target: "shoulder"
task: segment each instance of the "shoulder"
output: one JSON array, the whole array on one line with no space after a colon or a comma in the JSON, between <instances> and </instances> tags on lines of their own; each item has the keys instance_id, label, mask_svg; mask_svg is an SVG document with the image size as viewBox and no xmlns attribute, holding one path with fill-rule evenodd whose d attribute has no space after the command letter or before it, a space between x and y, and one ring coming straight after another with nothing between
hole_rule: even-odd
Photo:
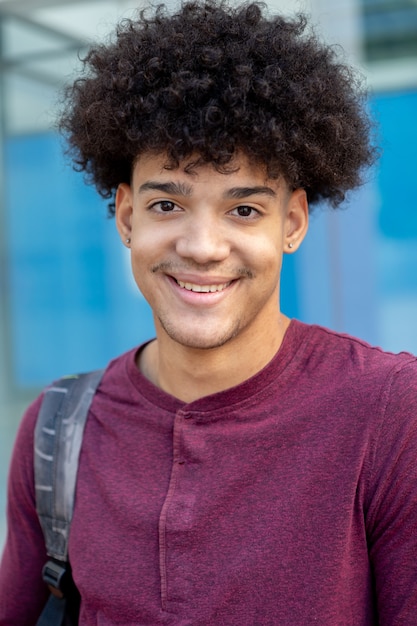
<instances>
[{"instance_id":1,"label":"shoulder","mask_svg":"<svg viewBox=\"0 0 417 626\"><path fill-rule=\"evenodd\" d=\"M411 455L409 460L417 458L417 358L410 353L402 352L397 354L385 351L357 338L314 325L310 330L311 352L326 362L324 367L328 387L337 389L337 406L349 405L351 412L360 413L365 423L373 425L374 433L373 441L374 467L381 470L388 458L392 461L394 450Z\"/></svg>"},{"instance_id":2,"label":"shoulder","mask_svg":"<svg viewBox=\"0 0 417 626\"><path fill-rule=\"evenodd\" d=\"M417 358L409 353L392 354L357 338L318 326L295 323L295 331L298 335L297 346L292 362L292 373L294 382L308 406L313 402L322 403L335 415L351 424L360 424L377 439L381 431L394 438L402 426L412 430L417 423Z\"/></svg>"},{"instance_id":3,"label":"shoulder","mask_svg":"<svg viewBox=\"0 0 417 626\"><path fill-rule=\"evenodd\" d=\"M55 391L59 392L66 389L65 381L76 379L81 374L75 374L68 376L64 376L55 380L44 388L26 409L19 425L14 447L13 459L17 459L17 463L24 459L28 462L28 452L32 451L34 443L34 434L40 410L46 396ZM112 360L103 370L102 382L105 393L116 389L123 393L123 380L128 379L127 372L131 369L133 369L136 349L133 349ZM24 450L24 454L19 453Z\"/></svg>"},{"instance_id":4,"label":"shoulder","mask_svg":"<svg viewBox=\"0 0 417 626\"><path fill-rule=\"evenodd\" d=\"M380 383L386 385L390 385L395 381L417 385L417 357L407 352L394 353L386 351L377 346L373 346L362 340L344 333L337 332L324 327L296 322L297 327L303 338L303 351L307 360L316 366L320 365L323 374L338 376L342 379L347 378L366 387ZM396 391L394 386L391 391Z\"/></svg>"}]
</instances>

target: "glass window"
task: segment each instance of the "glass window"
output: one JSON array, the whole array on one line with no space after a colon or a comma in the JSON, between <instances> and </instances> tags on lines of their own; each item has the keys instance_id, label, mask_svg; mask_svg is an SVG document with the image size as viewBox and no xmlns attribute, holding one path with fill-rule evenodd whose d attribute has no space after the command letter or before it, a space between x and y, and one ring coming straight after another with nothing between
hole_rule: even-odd
<instances>
[{"instance_id":1,"label":"glass window","mask_svg":"<svg viewBox=\"0 0 417 626\"><path fill-rule=\"evenodd\" d=\"M362 9L364 33L364 44L365 60L372 62L413 56L417 56L417 3L413 0L362 0Z\"/></svg>"}]
</instances>

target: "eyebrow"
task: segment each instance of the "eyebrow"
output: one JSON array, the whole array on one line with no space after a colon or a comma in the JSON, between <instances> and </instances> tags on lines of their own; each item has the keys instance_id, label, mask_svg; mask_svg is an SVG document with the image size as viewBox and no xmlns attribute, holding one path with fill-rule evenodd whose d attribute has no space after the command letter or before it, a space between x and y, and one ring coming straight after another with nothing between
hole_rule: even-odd
<instances>
[{"instance_id":1,"label":"eyebrow","mask_svg":"<svg viewBox=\"0 0 417 626\"><path fill-rule=\"evenodd\" d=\"M266 195L275 198L277 195L275 191L271 188L266 186L256 186L254 187L237 187L229 189L224 195L227 198L238 199L242 199L250 196L257 195Z\"/></svg>"},{"instance_id":2,"label":"eyebrow","mask_svg":"<svg viewBox=\"0 0 417 626\"><path fill-rule=\"evenodd\" d=\"M140 186L139 193L142 193L149 190L158 191L170 195L184 196L188 197L192 195L192 187L184 183L171 181L166 183L154 181L147 181ZM224 198L240 199L247 198L254 195L266 195L270 197L276 198L276 193L272 188L265 186L256 186L252 187L235 187L228 190L224 193Z\"/></svg>"},{"instance_id":3,"label":"eyebrow","mask_svg":"<svg viewBox=\"0 0 417 626\"><path fill-rule=\"evenodd\" d=\"M159 191L166 194L170 195L185 196L192 196L192 188L186 184L183 183L169 182L164 183L155 181L148 181L141 185L139 189L139 193L150 190Z\"/></svg>"}]
</instances>

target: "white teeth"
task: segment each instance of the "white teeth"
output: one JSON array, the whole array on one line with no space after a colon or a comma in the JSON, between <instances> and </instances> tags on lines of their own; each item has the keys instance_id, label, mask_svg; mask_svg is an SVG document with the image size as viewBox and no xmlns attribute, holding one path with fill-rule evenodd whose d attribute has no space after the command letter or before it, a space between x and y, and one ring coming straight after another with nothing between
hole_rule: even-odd
<instances>
[{"instance_id":1,"label":"white teeth","mask_svg":"<svg viewBox=\"0 0 417 626\"><path fill-rule=\"evenodd\" d=\"M190 291L202 293L216 292L221 291L227 287L230 283L230 282L222 284L206 285L200 285L181 281L177 280L178 285L183 288Z\"/></svg>"}]
</instances>

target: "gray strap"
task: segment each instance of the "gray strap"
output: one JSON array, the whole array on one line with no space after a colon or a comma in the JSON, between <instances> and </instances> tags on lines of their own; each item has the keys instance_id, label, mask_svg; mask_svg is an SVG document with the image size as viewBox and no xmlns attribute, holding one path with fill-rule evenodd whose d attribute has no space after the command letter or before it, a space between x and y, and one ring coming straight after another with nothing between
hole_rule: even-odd
<instances>
[{"instance_id":1,"label":"gray strap","mask_svg":"<svg viewBox=\"0 0 417 626\"><path fill-rule=\"evenodd\" d=\"M89 409L95 392L104 371L101 370L77 376L63 378L46 390L37 420L34 437L34 460L36 505L37 511L44 535L48 555L62 561L67 561L69 529L73 511L78 464L84 429Z\"/></svg>"}]
</instances>

